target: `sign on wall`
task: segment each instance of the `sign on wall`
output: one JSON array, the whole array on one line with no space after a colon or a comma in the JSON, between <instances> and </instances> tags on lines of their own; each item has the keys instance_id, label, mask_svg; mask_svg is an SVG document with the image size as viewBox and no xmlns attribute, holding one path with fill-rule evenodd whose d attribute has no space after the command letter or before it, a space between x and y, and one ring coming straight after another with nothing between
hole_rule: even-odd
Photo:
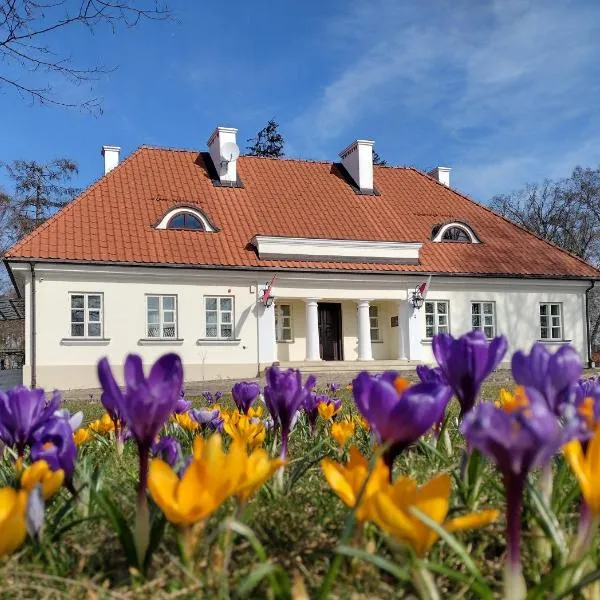
<instances>
[{"instance_id":1,"label":"sign on wall","mask_svg":"<svg viewBox=\"0 0 600 600\"><path fill-rule=\"evenodd\" d=\"M399 323L399 317L397 316L392 316L391 319L391 327L398 327Z\"/></svg>"}]
</instances>

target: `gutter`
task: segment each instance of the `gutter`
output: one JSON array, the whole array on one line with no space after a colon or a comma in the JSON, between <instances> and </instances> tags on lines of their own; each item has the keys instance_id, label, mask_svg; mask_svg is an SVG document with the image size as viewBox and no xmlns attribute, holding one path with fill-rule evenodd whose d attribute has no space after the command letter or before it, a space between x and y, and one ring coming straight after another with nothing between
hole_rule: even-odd
<instances>
[{"instance_id":1,"label":"gutter","mask_svg":"<svg viewBox=\"0 0 600 600\"><path fill-rule=\"evenodd\" d=\"M590 338L590 331L589 308L589 304L588 295L590 291L594 288L595 284L595 280L590 280L590 285L585 291L585 317L586 329L587 351L587 360L586 362L589 369L595 366L592 357L592 341Z\"/></svg>"},{"instance_id":2,"label":"gutter","mask_svg":"<svg viewBox=\"0 0 600 600\"><path fill-rule=\"evenodd\" d=\"M31 262L29 263L31 275L31 295L30 302L31 324L30 322L31 330L31 354L30 358L31 366L31 387L32 389L36 387L36 314L36 292L35 269L35 263Z\"/></svg>"}]
</instances>

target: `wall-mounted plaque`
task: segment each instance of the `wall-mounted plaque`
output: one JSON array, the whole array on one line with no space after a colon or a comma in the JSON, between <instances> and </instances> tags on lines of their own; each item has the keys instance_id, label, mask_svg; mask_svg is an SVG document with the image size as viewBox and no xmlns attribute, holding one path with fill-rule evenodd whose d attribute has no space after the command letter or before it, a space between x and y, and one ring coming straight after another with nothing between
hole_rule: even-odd
<instances>
[{"instance_id":1,"label":"wall-mounted plaque","mask_svg":"<svg viewBox=\"0 0 600 600\"><path fill-rule=\"evenodd\" d=\"M392 316L391 319L391 327L398 327L399 323L399 317L397 316Z\"/></svg>"}]
</instances>

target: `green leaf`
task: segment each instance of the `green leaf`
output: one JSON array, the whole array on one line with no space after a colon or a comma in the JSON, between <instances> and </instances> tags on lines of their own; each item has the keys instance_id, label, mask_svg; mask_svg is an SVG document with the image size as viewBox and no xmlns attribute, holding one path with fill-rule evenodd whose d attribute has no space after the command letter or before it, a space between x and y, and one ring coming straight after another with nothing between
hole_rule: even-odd
<instances>
[{"instance_id":1,"label":"green leaf","mask_svg":"<svg viewBox=\"0 0 600 600\"><path fill-rule=\"evenodd\" d=\"M479 570L473 561L465 547L450 533L439 524L417 508L411 506L410 512L431 529L450 546L461 559L464 565L473 576L477 582L485 592L486 597L492 598L492 592L482 576Z\"/></svg>"},{"instance_id":2,"label":"green leaf","mask_svg":"<svg viewBox=\"0 0 600 600\"><path fill-rule=\"evenodd\" d=\"M335 552L342 555L359 559L374 565L381 570L389 573L401 581L410 581L411 577L408 572L389 560L376 554L370 553L364 550L345 545L336 547Z\"/></svg>"},{"instance_id":3,"label":"green leaf","mask_svg":"<svg viewBox=\"0 0 600 600\"><path fill-rule=\"evenodd\" d=\"M576 593L579 592L589 585L599 580L600 580L600 570L596 570L588 574L581 579L575 584L568 589L562 592L557 595L550 597L554 600L560 600L564 598L571 597Z\"/></svg>"},{"instance_id":4,"label":"green leaf","mask_svg":"<svg viewBox=\"0 0 600 600\"><path fill-rule=\"evenodd\" d=\"M468 586L472 590L479 595L479 597L491 600L493 596L491 591L487 585L482 586L474 577L452 569L440 563L425 561L418 561L417 564L422 567L432 572L439 574Z\"/></svg>"},{"instance_id":5,"label":"green leaf","mask_svg":"<svg viewBox=\"0 0 600 600\"><path fill-rule=\"evenodd\" d=\"M129 566L137 566L138 561L134 538L133 534L129 525L126 520L115 505L108 497L107 493L99 493L95 495L98 505L99 505L111 523L118 536Z\"/></svg>"},{"instance_id":6,"label":"green leaf","mask_svg":"<svg viewBox=\"0 0 600 600\"><path fill-rule=\"evenodd\" d=\"M144 560L144 571L146 574L150 566L152 556L160 544L163 536L167 520L162 514L157 514L152 521L148 546Z\"/></svg>"},{"instance_id":7,"label":"green leaf","mask_svg":"<svg viewBox=\"0 0 600 600\"><path fill-rule=\"evenodd\" d=\"M101 519L101 517L96 515L96 516L85 517L79 518L69 522L61 528L55 531L51 536L51 541L55 542L59 541L62 536L69 531L78 525L85 522L90 521L96 521Z\"/></svg>"},{"instance_id":8,"label":"green leaf","mask_svg":"<svg viewBox=\"0 0 600 600\"><path fill-rule=\"evenodd\" d=\"M562 578L568 573L578 568L580 564L568 564L561 567L556 567L542 578L542 579L536 586L529 589L526 600L544 600L548 598L551 591L555 589Z\"/></svg>"},{"instance_id":9,"label":"green leaf","mask_svg":"<svg viewBox=\"0 0 600 600\"><path fill-rule=\"evenodd\" d=\"M544 531L550 538L554 547L564 560L568 551L566 539L556 516L544 501L540 494L538 489L528 480L527 489L535 515L537 521Z\"/></svg>"},{"instance_id":10,"label":"green leaf","mask_svg":"<svg viewBox=\"0 0 600 600\"><path fill-rule=\"evenodd\" d=\"M261 563L249 573L239 585L236 590L235 596L241 598L247 597L262 581L265 577L274 578L278 571L282 571L281 567L268 563Z\"/></svg>"}]
</instances>

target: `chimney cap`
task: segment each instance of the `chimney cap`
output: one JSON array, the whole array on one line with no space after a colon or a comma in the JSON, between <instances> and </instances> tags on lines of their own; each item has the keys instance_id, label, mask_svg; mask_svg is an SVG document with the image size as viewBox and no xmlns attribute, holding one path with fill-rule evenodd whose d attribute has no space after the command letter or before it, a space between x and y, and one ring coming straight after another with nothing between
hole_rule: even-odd
<instances>
[{"instance_id":1,"label":"chimney cap","mask_svg":"<svg viewBox=\"0 0 600 600\"><path fill-rule=\"evenodd\" d=\"M103 154L108 151L109 152L120 152L121 148L120 146L107 145L103 145L102 147L101 154Z\"/></svg>"},{"instance_id":2,"label":"chimney cap","mask_svg":"<svg viewBox=\"0 0 600 600\"><path fill-rule=\"evenodd\" d=\"M357 139L350 144L343 150L339 154L339 158L343 158L359 146L364 146L373 147L375 141L363 139Z\"/></svg>"},{"instance_id":3,"label":"chimney cap","mask_svg":"<svg viewBox=\"0 0 600 600\"><path fill-rule=\"evenodd\" d=\"M227 133L231 134L235 136L239 130L236 128L220 126L217 126L213 132L208 139L207 144L210 147L214 141L216 137L218 137L220 133Z\"/></svg>"}]
</instances>

